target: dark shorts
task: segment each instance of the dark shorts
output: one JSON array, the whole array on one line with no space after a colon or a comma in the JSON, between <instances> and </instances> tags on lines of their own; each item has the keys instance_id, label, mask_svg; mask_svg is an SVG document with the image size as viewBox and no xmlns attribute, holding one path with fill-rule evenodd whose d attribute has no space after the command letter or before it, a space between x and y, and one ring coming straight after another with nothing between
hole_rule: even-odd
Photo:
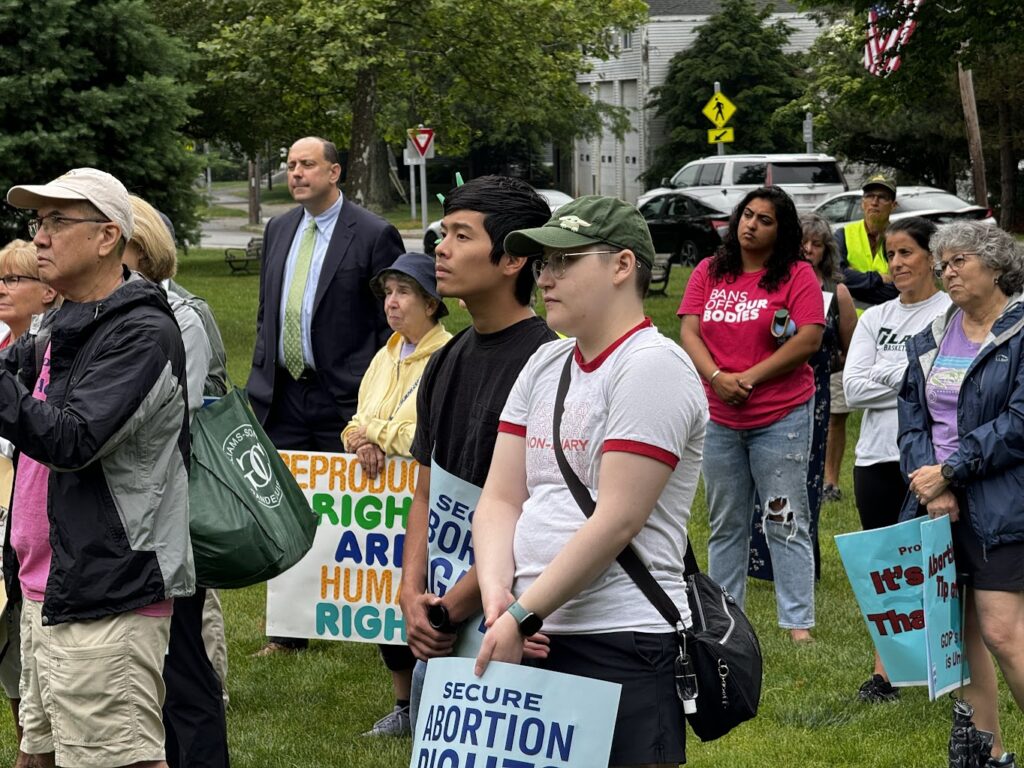
<instances>
[{"instance_id":1,"label":"dark shorts","mask_svg":"<svg viewBox=\"0 0 1024 768\"><path fill-rule=\"evenodd\" d=\"M872 530L897 523L908 489L908 485L901 472L899 462L883 462L865 466L854 466L853 471L854 492L856 504L863 530Z\"/></svg>"},{"instance_id":2,"label":"dark shorts","mask_svg":"<svg viewBox=\"0 0 1024 768\"><path fill-rule=\"evenodd\" d=\"M550 635L551 651L548 659L533 663L548 670L592 678L620 684L622 688L610 757L610 765L632 765L654 763L685 763L685 720L682 705L675 692L673 663L677 651L674 633L656 634L617 632L591 635Z\"/></svg>"},{"instance_id":3,"label":"dark shorts","mask_svg":"<svg viewBox=\"0 0 1024 768\"><path fill-rule=\"evenodd\" d=\"M393 672L411 671L415 667L416 660L412 652L407 645L400 645L380 644L378 646L382 659L389 670Z\"/></svg>"},{"instance_id":4,"label":"dark shorts","mask_svg":"<svg viewBox=\"0 0 1024 768\"><path fill-rule=\"evenodd\" d=\"M962 493L956 493L961 512L960 520L951 526L958 574L965 574L967 585L980 590L1015 592L1024 591L1024 542L1008 543L985 550L970 523L965 499Z\"/></svg>"}]
</instances>

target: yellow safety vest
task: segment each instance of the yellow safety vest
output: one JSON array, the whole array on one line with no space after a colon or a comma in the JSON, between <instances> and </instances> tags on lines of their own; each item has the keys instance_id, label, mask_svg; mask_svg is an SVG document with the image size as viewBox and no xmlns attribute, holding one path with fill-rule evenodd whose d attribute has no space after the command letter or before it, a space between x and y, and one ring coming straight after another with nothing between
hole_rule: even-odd
<instances>
[{"instance_id":1,"label":"yellow safety vest","mask_svg":"<svg viewBox=\"0 0 1024 768\"><path fill-rule=\"evenodd\" d=\"M884 236L879 239L877 251L872 251L865 223L861 220L847 225L844 230L847 252L847 262L849 267L860 272L876 272L880 274L888 274L888 267L884 247Z\"/></svg>"}]
</instances>

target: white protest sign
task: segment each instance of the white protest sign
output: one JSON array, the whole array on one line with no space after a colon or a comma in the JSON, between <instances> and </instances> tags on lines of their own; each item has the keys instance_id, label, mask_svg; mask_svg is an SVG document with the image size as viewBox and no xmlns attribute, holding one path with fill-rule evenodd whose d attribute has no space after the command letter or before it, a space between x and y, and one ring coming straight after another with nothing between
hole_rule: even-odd
<instances>
[{"instance_id":1,"label":"white protest sign","mask_svg":"<svg viewBox=\"0 0 1024 768\"><path fill-rule=\"evenodd\" d=\"M389 457L378 479L368 479L355 455L290 451L280 452L320 520L312 548L298 564L267 583L267 634L277 636L395 644L405 643L405 627L399 605L399 591L406 524L415 485L418 464L412 459Z\"/></svg>"},{"instance_id":2,"label":"white protest sign","mask_svg":"<svg viewBox=\"0 0 1024 768\"><path fill-rule=\"evenodd\" d=\"M416 726L410 768L593 768L608 764L621 686L607 682L492 661L482 678L473 674L474 659L450 657L432 659L428 665Z\"/></svg>"}]
</instances>

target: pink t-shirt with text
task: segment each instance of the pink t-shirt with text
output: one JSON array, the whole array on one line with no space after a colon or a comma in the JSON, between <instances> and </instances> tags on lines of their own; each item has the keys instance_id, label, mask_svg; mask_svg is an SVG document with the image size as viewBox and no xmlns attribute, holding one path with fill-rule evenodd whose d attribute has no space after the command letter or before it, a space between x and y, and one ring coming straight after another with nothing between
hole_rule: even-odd
<instances>
[{"instance_id":1,"label":"pink t-shirt with text","mask_svg":"<svg viewBox=\"0 0 1024 768\"><path fill-rule=\"evenodd\" d=\"M742 372L771 356L780 347L770 331L775 311L786 308L798 328L810 324L825 325L822 290L810 264L805 262L794 262L788 280L771 294L758 285L765 272L742 273L734 279L713 280L708 273L712 258L707 258L693 270L677 315L696 315L699 320L701 336L717 367L724 372ZM737 406L728 405L716 395L708 382L704 381L712 422L734 429L752 429L772 424L815 395L813 373L806 362L789 373L757 385L744 404Z\"/></svg>"}]
</instances>

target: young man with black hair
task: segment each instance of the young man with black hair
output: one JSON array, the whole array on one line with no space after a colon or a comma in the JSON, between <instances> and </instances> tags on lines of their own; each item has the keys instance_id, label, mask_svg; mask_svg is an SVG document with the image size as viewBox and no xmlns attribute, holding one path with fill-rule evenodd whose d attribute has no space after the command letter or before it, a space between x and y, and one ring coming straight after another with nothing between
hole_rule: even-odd
<instances>
[{"instance_id":1,"label":"young man with black hair","mask_svg":"<svg viewBox=\"0 0 1024 768\"><path fill-rule=\"evenodd\" d=\"M512 233L505 241L506 251L517 256L544 250L532 266L553 329L573 337L541 347L523 368L504 406L490 471L473 522L479 586L489 627L477 659L476 672L480 676L490 661L520 662L529 636L543 630L550 640L550 655L536 661L542 668L619 683L622 687L610 758L614 766L676 766L685 760L685 716L673 682L673 664L678 651L674 631L615 559L629 544L689 624L683 569L689 513L700 471L708 405L697 371L683 349L660 333L644 315L643 298L649 285L654 249L646 223L635 207L614 197L587 196L563 206L545 226ZM553 414L562 376L569 376L558 438L568 466L595 502L590 517L580 508L556 456Z\"/></svg>"},{"instance_id":2,"label":"young man with black hair","mask_svg":"<svg viewBox=\"0 0 1024 768\"><path fill-rule=\"evenodd\" d=\"M441 296L462 298L472 318L472 324L434 354L422 378L417 395L417 429L411 453L420 465L414 499L408 516L400 600L410 647L420 661L450 654L474 656L483 636L480 596L472 564L471 517L488 471L501 410L520 369L539 346L556 337L530 307L534 289L529 256L507 254L502 245L507 234L516 229L541 225L551 216L548 205L527 183L503 176L484 176L452 190L444 201L443 236L435 251L437 287ZM420 663L414 683L414 701L424 668Z\"/></svg>"}]
</instances>

